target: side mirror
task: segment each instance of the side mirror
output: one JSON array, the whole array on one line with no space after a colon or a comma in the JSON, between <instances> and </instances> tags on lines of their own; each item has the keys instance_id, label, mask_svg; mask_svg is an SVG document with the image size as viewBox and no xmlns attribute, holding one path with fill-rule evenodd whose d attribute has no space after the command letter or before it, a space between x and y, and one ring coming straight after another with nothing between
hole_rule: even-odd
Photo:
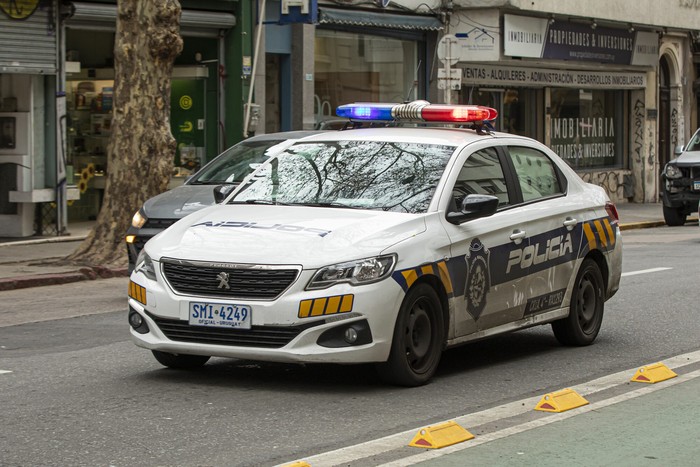
<instances>
[{"instance_id":1,"label":"side mirror","mask_svg":"<svg viewBox=\"0 0 700 467\"><path fill-rule=\"evenodd\" d=\"M223 202L233 190L235 187L235 185L227 184L219 185L213 188L213 193L214 199L216 204L219 204Z\"/></svg>"},{"instance_id":2,"label":"side mirror","mask_svg":"<svg viewBox=\"0 0 700 467\"><path fill-rule=\"evenodd\" d=\"M448 222L457 225L469 220L491 216L496 212L499 204L499 200L496 196L477 194L470 194L463 199L460 212L448 212L446 218Z\"/></svg>"},{"instance_id":3,"label":"side mirror","mask_svg":"<svg viewBox=\"0 0 700 467\"><path fill-rule=\"evenodd\" d=\"M676 156L680 156L684 149L684 146L680 145L679 145L675 147L674 153Z\"/></svg>"}]
</instances>

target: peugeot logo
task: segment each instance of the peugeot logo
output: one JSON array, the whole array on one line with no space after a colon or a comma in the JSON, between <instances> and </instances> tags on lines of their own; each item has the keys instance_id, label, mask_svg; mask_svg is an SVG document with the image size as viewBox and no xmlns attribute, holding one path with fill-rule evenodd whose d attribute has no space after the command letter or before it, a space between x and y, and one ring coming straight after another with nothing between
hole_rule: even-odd
<instances>
[{"instance_id":1,"label":"peugeot logo","mask_svg":"<svg viewBox=\"0 0 700 467\"><path fill-rule=\"evenodd\" d=\"M229 280L229 274L226 272L221 272L217 275L217 279L219 280L218 288L221 289L230 289Z\"/></svg>"}]
</instances>

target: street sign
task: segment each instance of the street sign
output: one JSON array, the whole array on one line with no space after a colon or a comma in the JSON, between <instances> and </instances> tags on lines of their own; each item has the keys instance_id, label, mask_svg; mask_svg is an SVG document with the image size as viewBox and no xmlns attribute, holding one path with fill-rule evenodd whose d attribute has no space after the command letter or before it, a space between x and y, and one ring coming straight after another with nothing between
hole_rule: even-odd
<instances>
[{"instance_id":1,"label":"street sign","mask_svg":"<svg viewBox=\"0 0 700 467\"><path fill-rule=\"evenodd\" d=\"M455 65L460 59L460 47L459 42L456 36L451 34L446 34L440 40L437 47L437 54L439 59L447 66Z\"/></svg>"},{"instance_id":2,"label":"street sign","mask_svg":"<svg viewBox=\"0 0 700 467\"><path fill-rule=\"evenodd\" d=\"M461 78L462 70L459 68L454 69L438 68L438 89L442 90L446 89L453 90L461 90Z\"/></svg>"}]
</instances>

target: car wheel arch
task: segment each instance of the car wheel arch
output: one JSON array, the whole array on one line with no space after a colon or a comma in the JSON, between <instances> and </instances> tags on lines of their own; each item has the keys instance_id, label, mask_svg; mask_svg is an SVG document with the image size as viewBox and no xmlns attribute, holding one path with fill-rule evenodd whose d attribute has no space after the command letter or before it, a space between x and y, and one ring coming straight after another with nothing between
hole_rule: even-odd
<instances>
[{"instance_id":1,"label":"car wheel arch","mask_svg":"<svg viewBox=\"0 0 700 467\"><path fill-rule=\"evenodd\" d=\"M443 321L444 341L442 344L443 350L444 350L449 334L450 319L449 310L449 304L448 295L444 285L438 276L428 274L420 277L416 280L406 292L407 295L410 290L421 284L426 284L433 288L437 294L440 301Z\"/></svg>"},{"instance_id":2,"label":"car wheel arch","mask_svg":"<svg viewBox=\"0 0 700 467\"><path fill-rule=\"evenodd\" d=\"M597 265L599 269L602 276L603 282L603 291L606 299L608 298L607 295L609 279L609 270L607 262L603 253L599 250L596 249L591 251L584 257L580 260L579 268L583 265L584 261L588 258L593 260ZM578 273L578 270L575 274L571 276L574 281Z\"/></svg>"}]
</instances>

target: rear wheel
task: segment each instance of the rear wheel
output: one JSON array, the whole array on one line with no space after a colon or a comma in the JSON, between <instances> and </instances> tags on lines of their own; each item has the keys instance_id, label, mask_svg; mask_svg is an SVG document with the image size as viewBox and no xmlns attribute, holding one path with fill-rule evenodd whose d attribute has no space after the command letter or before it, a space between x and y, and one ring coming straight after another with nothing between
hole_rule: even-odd
<instances>
[{"instance_id":1,"label":"rear wheel","mask_svg":"<svg viewBox=\"0 0 700 467\"><path fill-rule=\"evenodd\" d=\"M154 350L151 351L158 362L167 367L175 369L195 369L204 365L210 358L209 356L175 354Z\"/></svg>"},{"instance_id":2,"label":"rear wheel","mask_svg":"<svg viewBox=\"0 0 700 467\"><path fill-rule=\"evenodd\" d=\"M390 355L388 361L377 365L380 377L389 383L407 386L417 386L427 383L434 374L439 363L444 343L444 323L440 300L435 290L427 284L419 284L408 292L401 306L395 327Z\"/></svg>"},{"instance_id":3,"label":"rear wheel","mask_svg":"<svg viewBox=\"0 0 700 467\"><path fill-rule=\"evenodd\" d=\"M601 327L604 309L604 284L601 272L596 262L587 257L583 262L577 276L572 293L569 316L552 323L553 332L558 341L564 345L581 346L592 344L597 336Z\"/></svg>"},{"instance_id":4,"label":"rear wheel","mask_svg":"<svg viewBox=\"0 0 700 467\"><path fill-rule=\"evenodd\" d=\"M683 207L678 208L670 207L663 205L662 209L665 223L669 226L680 226L684 225L687 217Z\"/></svg>"}]
</instances>

